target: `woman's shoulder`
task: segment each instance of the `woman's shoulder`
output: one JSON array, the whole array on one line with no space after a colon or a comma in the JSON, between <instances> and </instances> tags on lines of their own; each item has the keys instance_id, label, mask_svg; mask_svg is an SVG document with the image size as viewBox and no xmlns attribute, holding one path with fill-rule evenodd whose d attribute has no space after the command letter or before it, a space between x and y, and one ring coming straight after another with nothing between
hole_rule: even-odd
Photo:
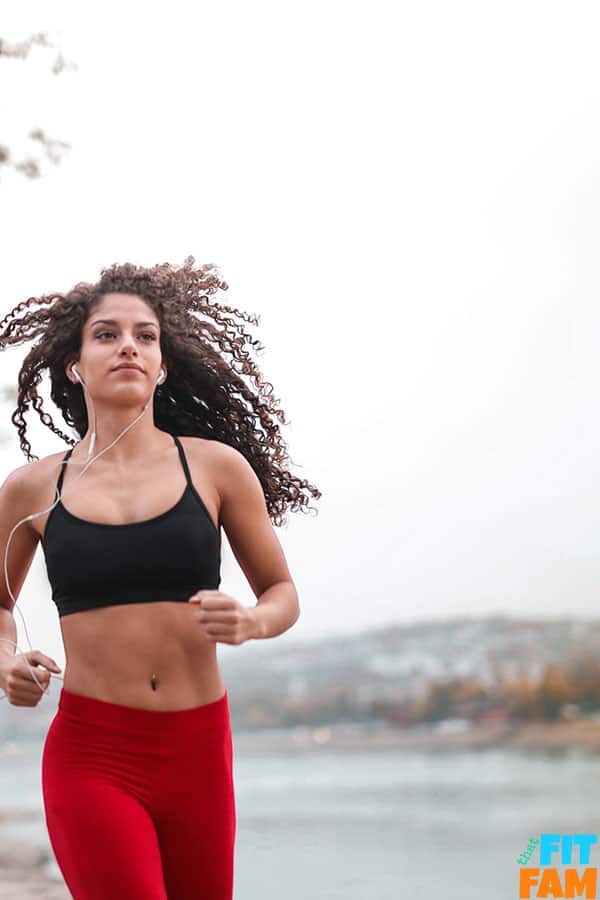
<instances>
[{"instance_id":1,"label":"woman's shoulder","mask_svg":"<svg viewBox=\"0 0 600 900\"><path fill-rule=\"evenodd\" d=\"M10 473L9 477L18 481L22 487L29 489L36 490L46 477L47 478L50 472L55 471L58 473L60 461L63 459L66 451L64 450L28 462L23 465L16 468Z\"/></svg>"},{"instance_id":2,"label":"woman's shoulder","mask_svg":"<svg viewBox=\"0 0 600 900\"><path fill-rule=\"evenodd\" d=\"M178 439L181 443L185 451L193 454L200 459L203 458L208 461L223 462L236 456L242 456L242 454L235 448L217 439L192 436L178 436Z\"/></svg>"},{"instance_id":3,"label":"woman's shoulder","mask_svg":"<svg viewBox=\"0 0 600 900\"><path fill-rule=\"evenodd\" d=\"M232 490L235 494L236 487L247 475L245 470L250 470L250 466L243 454L232 446L216 439L199 437L179 437L190 466L192 477L201 484L204 478L211 485L222 502L226 495Z\"/></svg>"},{"instance_id":4,"label":"woman's shoulder","mask_svg":"<svg viewBox=\"0 0 600 900\"><path fill-rule=\"evenodd\" d=\"M41 458L32 460L14 469L6 476L4 484L13 489L15 497L29 507L31 503L35 503L39 493L44 487L51 472L55 472L58 478L60 461L64 455L64 451L59 453L54 453Z\"/></svg>"}]
</instances>

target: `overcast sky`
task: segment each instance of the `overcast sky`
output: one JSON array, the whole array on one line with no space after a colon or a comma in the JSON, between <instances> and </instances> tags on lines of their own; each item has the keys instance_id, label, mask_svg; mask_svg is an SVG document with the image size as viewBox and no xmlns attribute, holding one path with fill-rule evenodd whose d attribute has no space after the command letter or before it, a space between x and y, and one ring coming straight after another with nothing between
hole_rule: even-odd
<instances>
[{"instance_id":1,"label":"overcast sky","mask_svg":"<svg viewBox=\"0 0 600 900\"><path fill-rule=\"evenodd\" d=\"M52 51L37 48L26 63L8 60L0 64L0 141L27 148L21 139L34 124L73 145L70 153L35 182L4 171L0 185L1 316L32 294L68 289L114 262L215 262L230 288L223 300L263 317L254 333L267 347L259 362L292 423L284 432L296 469L323 490L318 517L291 513L288 527L277 530L299 591L302 618L281 640L306 639L391 623L464 614L597 615L600 582L599 273L600 58L596 49L600 9L592 2L418 3L279 2L111 3L11 3L3 12L2 37L15 41L44 28L79 68L51 76ZM35 645L62 661L58 618L50 596L40 547L19 601ZM255 600L226 544L222 589L249 605ZM5 473L24 462L8 407L3 421ZM41 457L63 446L30 415L33 450ZM0 379L12 385L29 344L1 354Z\"/></svg>"}]
</instances>

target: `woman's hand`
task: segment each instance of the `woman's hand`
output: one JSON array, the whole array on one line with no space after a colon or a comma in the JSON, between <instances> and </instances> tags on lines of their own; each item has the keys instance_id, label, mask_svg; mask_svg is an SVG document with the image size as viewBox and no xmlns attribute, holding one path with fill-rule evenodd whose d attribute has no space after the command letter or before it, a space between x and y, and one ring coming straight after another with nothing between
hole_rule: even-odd
<instances>
[{"instance_id":1,"label":"woman's hand","mask_svg":"<svg viewBox=\"0 0 600 900\"><path fill-rule=\"evenodd\" d=\"M0 687L5 693L10 704L16 706L33 707L38 705L43 693L48 687L52 672L60 673L61 669L53 659L38 650L34 650L14 655L0 653ZM37 684L30 670L29 665L33 668L37 679L42 688Z\"/></svg>"},{"instance_id":2,"label":"woman's hand","mask_svg":"<svg viewBox=\"0 0 600 900\"><path fill-rule=\"evenodd\" d=\"M257 636L257 625L254 614L254 608L242 606L232 597L217 590L204 589L197 592L189 598L188 602L194 604L193 616L203 629L207 638L229 644L238 645Z\"/></svg>"}]
</instances>

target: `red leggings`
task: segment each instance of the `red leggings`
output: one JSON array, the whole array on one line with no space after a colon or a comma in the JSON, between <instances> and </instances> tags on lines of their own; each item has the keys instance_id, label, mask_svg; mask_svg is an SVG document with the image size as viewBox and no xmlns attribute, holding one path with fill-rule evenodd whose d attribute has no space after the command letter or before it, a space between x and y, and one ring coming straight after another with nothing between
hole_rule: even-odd
<instances>
[{"instance_id":1,"label":"red leggings","mask_svg":"<svg viewBox=\"0 0 600 900\"><path fill-rule=\"evenodd\" d=\"M49 726L42 753L42 788L47 829L56 860L74 900L232 900L236 816L233 775L233 749L227 690L220 700L196 707L173 711L157 711L119 705L73 693L62 688L55 717Z\"/></svg>"}]
</instances>

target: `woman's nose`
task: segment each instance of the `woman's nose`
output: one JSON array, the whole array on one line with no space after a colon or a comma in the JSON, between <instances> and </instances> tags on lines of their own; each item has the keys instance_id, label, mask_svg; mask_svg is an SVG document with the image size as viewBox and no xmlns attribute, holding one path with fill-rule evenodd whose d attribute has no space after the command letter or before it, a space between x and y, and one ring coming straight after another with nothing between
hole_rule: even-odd
<instances>
[{"instance_id":1,"label":"woman's nose","mask_svg":"<svg viewBox=\"0 0 600 900\"><path fill-rule=\"evenodd\" d=\"M121 339L119 349L121 353L124 349L131 350L136 350L135 340L132 335L123 335Z\"/></svg>"}]
</instances>

